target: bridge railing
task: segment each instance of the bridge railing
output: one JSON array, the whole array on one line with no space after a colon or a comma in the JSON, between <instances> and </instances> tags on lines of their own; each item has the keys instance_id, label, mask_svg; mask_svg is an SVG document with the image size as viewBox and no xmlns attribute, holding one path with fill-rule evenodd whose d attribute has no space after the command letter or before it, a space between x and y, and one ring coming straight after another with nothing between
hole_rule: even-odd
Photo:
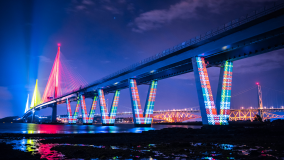
<instances>
[{"instance_id":1,"label":"bridge railing","mask_svg":"<svg viewBox=\"0 0 284 160\"><path fill-rule=\"evenodd\" d=\"M99 84L117 76L123 73L125 73L135 69L138 67L151 62L155 60L178 51L189 46L192 46L196 44L201 41L208 39L212 37L239 26L247 23L260 17L262 17L268 14L281 9L284 8L284 3L282 2L278 2L270 6L266 6L260 9L254 11L246 15L239 18L233 20L220 26L205 33L188 40L181 43L171 48L165 50L159 53L145 59L132 65L118 71L114 73L97 80L91 84L83 86L77 89L63 95L60 97L64 97L79 91L83 88L88 88L97 84Z\"/></svg>"}]
</instances>

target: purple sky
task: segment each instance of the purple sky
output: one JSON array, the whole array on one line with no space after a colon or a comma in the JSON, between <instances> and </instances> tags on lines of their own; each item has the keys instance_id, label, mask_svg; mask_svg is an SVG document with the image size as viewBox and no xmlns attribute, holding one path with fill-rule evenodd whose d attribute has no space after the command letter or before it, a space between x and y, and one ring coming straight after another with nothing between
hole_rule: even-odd
<instances>
[{"instance_id":1,"label":"purple sky","mask_svg":"<svg viewBox=\"0 0 284 160\"><path fill-rule=\"evenodd\" d=\"M134 0L119 0L115 1L105 0L63 0L59 1L51 0L31 1L11 0L0 2L0 18L1 22L0 31L1 38L0 47L1 54L0 63L1 67L0 92L0 117L22 115L24 111L27 95L31 96L36 78L42 95L57 52L57 42L62 44L61 51L69 65L71 70L79 74L89 83L155 54L219 26L230 21L267 5L271 5L278 0L239 0L235 1L223 0ZM232 94L232 108L249 107L257 107L257 92L256 88L242 94L238 94L254 86L257 81L263 86L264 106L284 106L284 87L283 83L284 77L284 57L283 50L279 50L234 62ZM155 110L179 108L198 108L197 95L193 73L183 75L159 81L155 106ZM129 89L121 90L118 111L131 111ZM219 68L209 68L208 71L213 93L216 93ZM143 108L145 103L148 86L138 86ZM59 114L66 114L66 105L59 105ZM44 115L50 114L50 110L48 109L40 112ZM113 95L107 95L110 105ZM87 108L91 106L91 101L87 100ZM71 105L74 110L75 102Z\"/></svg>"}]
</instances>

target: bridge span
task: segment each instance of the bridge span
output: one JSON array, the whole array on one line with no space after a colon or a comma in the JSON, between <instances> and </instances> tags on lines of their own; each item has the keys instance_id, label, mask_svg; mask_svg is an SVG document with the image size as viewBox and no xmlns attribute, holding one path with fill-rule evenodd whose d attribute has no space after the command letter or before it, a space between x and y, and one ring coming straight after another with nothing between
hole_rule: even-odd
<instances>
[{"instance_id":1,"label":"bridge span","mask_svg":"<svg viewBox=\"0 0 284 160\"><path fill-rule=\"evenodd\" d=\"M256 115L260 115L262 116L262 120L277 119L283 119L284 115L280 115L275 112L277 112L284 113L284 108L272 108L268 109L230 109L230 114L229 121L254 121L256 117ZM200 110L182 109L176 109L172 110L165 110L153 111L153 120L155 120L165 122L182 122L191 121L196 122L200 121L201 116L200 115ZM126 118L127 121L132 116L132 112L117 112L116 123L121 123L121 119ZM57 120L63 123L69 122L68 121L68 116L66 115L59 115L61 116L57 116ZM101 116L98 112L94 116L96 120L96 121L91 123L98 123L97 118ZM78 119L83 119L82 118L82 115L80 115ZM77 123L79 123L77 119Z\"/></svg>"},{"instance_id":2,"label":"bridge span","mask_svg":"<svg viewBox=\"0 0 284 160\"><path fill-rule=\"evenodd\" d=\"M102 119L102 125L114 125L114 122L118 105L120 90L128 88L131 94L132 112L135 126L150 126L153 117L154 105L158 81L171 77L183 74L190 72L194 72L202 120L203 124L214 125L227 125L230 114L230 105L232 80L233 62L237 60L280 49L284 47L284 3L280 3L270 8L264 8L236 19L204 34L188 40L180 44L130 66L115 73L98 80L91 84L84 86L62 95L58 95L58 73L55 73L58 69L60 58L60 45L58 51L52 72L50 78L54 78L47 87L53 87L54 91L44 95L42 102L28 109L21 119L24 119L33 114L38 110L50 107L53 109L52 114L52 119L55 123L57 112L57 104L66 103L70 122L73 123L76 118L76 114L81 107L84 121L85 125L91 122L93 118L95 109L98 101ZM220 67L220 74L216 102L213 99L210 82L208 77L207 68L215 66ZM141 106L137 86L143 84L149 85L149 90L144 111ZM111 109L108 111L106 106L104 94L114 93L114 97ZM93 102L89 115L86 110L85 98L92 98ZM74 101L78 102L74 115L72 115L70 103Z\"/></svg>"}]
</instances>

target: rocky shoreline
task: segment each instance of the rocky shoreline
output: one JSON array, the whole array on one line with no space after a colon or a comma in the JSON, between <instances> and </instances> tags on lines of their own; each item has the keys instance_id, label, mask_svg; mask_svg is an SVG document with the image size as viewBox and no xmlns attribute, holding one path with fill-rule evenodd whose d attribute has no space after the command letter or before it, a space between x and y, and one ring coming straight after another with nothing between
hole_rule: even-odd
<instances>
[{"instance_id":1,"label":"rocky shoreline","mask_svg":"<svg viewBox=\"0 0 284 160\"><path fill-rule=\"evenodd\" d=\"M69 134L71 135L62 134L0 134L0 139L21 139L25 138L36 139L41 139L39 143L46 144L61 144L50 149L63 153L68 158L80 158L89 159L93 158L106 159L124 159L128 158L132 159L149 158L155 158L159 159L164 158L173 158L198 159L206 157L211 157L215 159L226 159L230 158L239 159L280 159L284 157L284 147L283 143L284 139L284 121L279 120L272 123L266 123L265 125L248 127L244 126L204 126L200 129L182 128L167 128L160 130L143 131L142 133L112 133L90 134Z\"/></svg>"}]
</instances>

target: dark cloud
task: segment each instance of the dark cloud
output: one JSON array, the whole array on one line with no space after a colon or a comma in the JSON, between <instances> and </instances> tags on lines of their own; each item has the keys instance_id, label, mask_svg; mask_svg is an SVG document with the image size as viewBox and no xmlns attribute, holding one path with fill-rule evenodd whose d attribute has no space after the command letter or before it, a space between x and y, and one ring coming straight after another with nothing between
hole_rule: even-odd
<instances>
[{"instance_id":1,"label":"dark cloud","mask_svg":"<svg viewBox=\"0 0 284 160\"><path fill-rule=\"evenodd\" d=\"M82 0L78 1L72 1L70 7L68 7L67 11L80 12L82 11L86 13L91 14L97 11L107 11L112 13L113 14L122 14L122 11L117 6L117 4L124 5L125 2L127 2L123 0L115 1L111 1L107 0L101 1L85 0Z\"/></svg>"},{"instance_id":2,"label":"dark cloud","mask_svg":"<svg viewBox=\"0 0 284 160\"><path fill-rule=\"evenodd\" d=\"M271 52L268 54L264 54L253 57L248 58L240 60L241 62L236 61L238 65L235 65L234 68L234 72L239 73L255 73L266 72L274 70L279 68L283 68L284 66L283 62L284 60L284 55L282 54L283 50L284 49L280 50L279 50Z\"/></svg>"},{"instance_id":3,"label":"dark cloud","mask_svg":"<svg viewBox=\"0 0 284 160\"><path fill-rule=\"evenodd\" d=\"M109 5L105 5L103 8L108 11L109 11L114 14L122 14L122 12L120 10L113 6Z\"/></svg>"},{"instance_id":4,"label":"dark cloud","mask_svg":"<svg viewBox=\"0 0 284 160\"><path fill-rule=\"evenodd\" d=\"M83 0L82 3L82 4L89 5L94 5L95 3L93 1L89 0Z\"/></svg>"},{"instance_id":5,"label":"dark cloud","mask_svg":"<svg viewBox=\"0 0 284 160\"><path fill-rule=\"evenodd\" d=\"M232 8L232 7L236 2L236 1L214 0L183 0L173 5L172 5L165 9L156 9L149 11L143 13L136 17L132 23L130 23L130 26L132 26L132 31L137 32L142 32L159 28L163 27L163 26L173 22L175 20L180 19L199 18L198 10L202 8L205 8L208 13L219 13L221 9L222 10L226 10ZM261 2L272 1L274 0L239 0L238 3Z\"/></svg>"}]
</instances>

